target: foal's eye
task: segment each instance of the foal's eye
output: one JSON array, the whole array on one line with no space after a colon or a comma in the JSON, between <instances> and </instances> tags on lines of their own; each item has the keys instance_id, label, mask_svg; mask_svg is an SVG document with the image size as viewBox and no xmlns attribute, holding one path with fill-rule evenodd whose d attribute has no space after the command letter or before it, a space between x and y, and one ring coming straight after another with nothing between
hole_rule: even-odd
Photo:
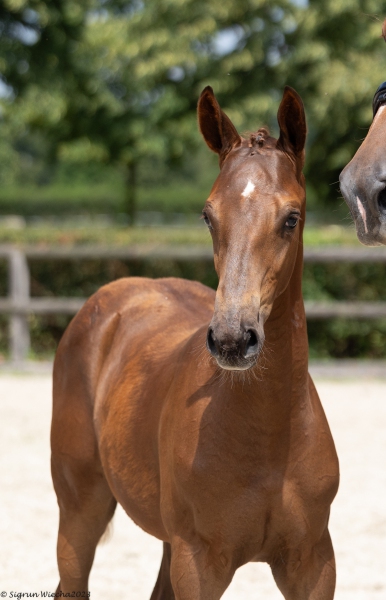
<instances>
[{"instance_id":1,"label":"foal's eye","mask_svg":"<svg viewBox=\"0 0 386 600\"><path fill-rule=\"evenodd\" d=\"M204 210L202 213L202 217L204 221L210 230L212 230L212 226L208 216L206 212Z\"/></svg>"},{"instance_id":2,"label":"foal's eye","mask_svg":"<svg viewBox=\"0 0 386 600\"><path fill-rule=\"evenodd\" d=\"M294 229L298 223L299 217L295 215L291 215L287 220L285 224L286 227L290 229Z\"/></svg>"}]
</instances>

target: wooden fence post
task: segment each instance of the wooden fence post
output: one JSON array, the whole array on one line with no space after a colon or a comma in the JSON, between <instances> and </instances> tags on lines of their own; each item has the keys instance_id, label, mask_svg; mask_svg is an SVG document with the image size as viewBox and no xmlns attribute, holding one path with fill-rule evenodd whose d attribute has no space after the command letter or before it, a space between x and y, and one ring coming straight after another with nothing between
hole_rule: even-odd
<instances>
[{"instance_id":1,"label":"wooden fence post","mask_svg":"<svg viewBox=\"0 0 386 600\"><path fill-rule=\"evenodd\" d=\"M16 309L23 309L29 303L30 295L30 277L28 263L25 254L21 251L17 249L11 249L9 256L9 296ZM25 311L15 312L10 315L9 327L10 345L11 361L18 363L22 362L27 359L30 347L30 337L28 320L28 316Z\"/></svg>"}]
</instances>

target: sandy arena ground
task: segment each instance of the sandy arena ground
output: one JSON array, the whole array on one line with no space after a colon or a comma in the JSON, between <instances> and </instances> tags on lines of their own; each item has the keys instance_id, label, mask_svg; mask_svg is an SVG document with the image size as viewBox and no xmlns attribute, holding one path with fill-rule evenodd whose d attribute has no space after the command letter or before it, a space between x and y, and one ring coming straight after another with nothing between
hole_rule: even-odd
<instances>
[{"instance_id":1,"label":"sandy arena ground","mask_svg":"<svg viewBox=\"0 0 386 600\"><path fill-rule=\"evenodd\" d=\"M58 580L55 552L58 511L49 473L49 427L51 408L51 381L48 375L14 375L0 374L0 540L0 597L12 597L11 592L55 591ZM328 381L317 378L316 383L330 423L341 463L341 484L338 496L333 505L330 528L337 558L338 578L336 600L381 600L386 598L386 381ZM158 572L161 553L161 543L145 534L131 522L122 510L118 508L114 521L113 535L109 541L98 547L91 578L91 599L148 600ZM257 599L278 600L282 597L274 584L268 565L250 564L240 569L223 598L227 600Z\"/></svg>"}]
</instances>

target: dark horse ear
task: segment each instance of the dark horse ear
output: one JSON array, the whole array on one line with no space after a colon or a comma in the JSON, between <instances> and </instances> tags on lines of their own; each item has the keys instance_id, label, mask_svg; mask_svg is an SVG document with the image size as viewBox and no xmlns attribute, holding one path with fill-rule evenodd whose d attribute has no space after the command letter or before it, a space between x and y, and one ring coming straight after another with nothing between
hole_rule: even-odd
<instances>
[{"instance_id":1,"label":"dark horse ear","mask_svg":"<svg viewBox=\"0 0 386 600\"><path fill-rule=\"evenodd\" d=\"M241 143L241 138L233 124L227 115L222 111L211 87L207 86L203 91L200 96L197 109L199 126L201 132L206 142L210 149L218 154L220 159L220 166L223 161L231 149L237 146Z\"/></svg>"},{"instance_id":2,"label":"dark horse ear","mask_svg":"<svg viewBox=\"0 0 386 600\"><path fill-rule=\"evenodd\" d=\"M286 86L284 90L283 97L279 107L277 118L280 129L280 136L277 143L277 147L289 154L293 155L300 160L302 168L304 161L304 152L307 130L304 106L300 97L293 88Z\"/></svg>"}]
</instances>

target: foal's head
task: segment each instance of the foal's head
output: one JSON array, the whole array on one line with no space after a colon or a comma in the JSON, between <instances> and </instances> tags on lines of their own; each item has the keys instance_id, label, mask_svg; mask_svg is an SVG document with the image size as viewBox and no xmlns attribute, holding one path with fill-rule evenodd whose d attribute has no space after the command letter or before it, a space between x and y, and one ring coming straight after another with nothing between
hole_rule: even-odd
<instances>
[{"instance_id":1,"label":"foal's head","mask_svg":"<svg viewBox=\"0 0 386 600\"><path fill-rule=\"evenodd\" d=\"M301 99L293 89L286 87L278 112L280 135L278 140L271 137L266 129L261 129L246 138L240 136L231 121L221 109L211 88L207 86L202 93L198 105L199 126L209 148L219 155L220 171L203 210L203 216L213 238L215 268L219 278L214 314L207 333L207 347L221 368L232 370L246 370L255 364L264 342L264 325L270 314L274 301L286 289L294 268L302 226L300 222L305 203L305 185L302 173L306 128L304 109Z\"/></svg>"}]
</instances>

